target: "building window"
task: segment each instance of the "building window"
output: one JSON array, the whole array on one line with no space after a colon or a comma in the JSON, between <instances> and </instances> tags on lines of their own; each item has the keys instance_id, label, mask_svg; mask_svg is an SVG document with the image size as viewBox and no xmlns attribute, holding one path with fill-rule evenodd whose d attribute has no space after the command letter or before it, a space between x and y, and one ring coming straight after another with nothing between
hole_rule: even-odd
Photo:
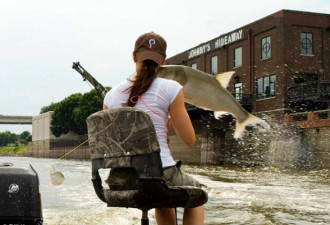
<instances>
[{"instance_id":1,"label":"building window","mask_svg":"<svg viewBox=\"0 0 330 225\"><path fill-rule=\"evenodd\" d=\"M313 37L312 33L304 33L304 32L300 34L300 38L301 54L306 55L312 55L313 53Z\"/></svg>"},{"instance_id":2,"label":"building window","mask_svg":"<svg viewBox=\"0 0 330 225\"><path fill-rule=\"evenodd\" d=\"M242 47L238 47L240 48L235 48L234 51L234 68L237 67L243 66L242 65Z\"/></svg>"},{"instance_id":3,"label":"building window","mask_svg":"<svg viewBox=\"0 0 330 225\"><path fill-rule=\"evenodd\" d=\"M236 100L241 100L242 98L242 83L235 83L234 86L234 96Z\"/></svg>"},{"instance_id":4,"label":"building window","mask_svg":"<svg viewBox=\"0 0 330 225\"><path fill-rule=\"evenodd\" d=\"M276 75L271 75L262 78L258 78L257 81L257 98L260 99L266 98L273 97L276 95L275 87L276 79Z\"/></svg>"},{"instance_id":5,"label":"building window","mask_svg":"<svg viewBox=\"0 0 330 225\"><path fill-rule=\"evenodd\" d=\"M192 67L190 68L197 69L197 63L192 63L191 66Z\"/></svg>"},{"instance_id":6,"label":"building window","mask_svg":"<svg viewBox=\"0 0 330 225\"><path fill-rule=\"evenodd\" d=\"M262 38L261 43L261 59L267 59L271 57L271 38L272 37L268 36L264 38Z\"/></svg>"},{"instance_id":7,"label":"building window","mask_svg":"<svg viewBox=\"0 0 330 225\"><path fill-rule=\"evenodd\" d=\"M217 74L218 72L218 58L217 56L213 56L212 58L211 56L211 74Z\"/></svg>"}]
</instances>

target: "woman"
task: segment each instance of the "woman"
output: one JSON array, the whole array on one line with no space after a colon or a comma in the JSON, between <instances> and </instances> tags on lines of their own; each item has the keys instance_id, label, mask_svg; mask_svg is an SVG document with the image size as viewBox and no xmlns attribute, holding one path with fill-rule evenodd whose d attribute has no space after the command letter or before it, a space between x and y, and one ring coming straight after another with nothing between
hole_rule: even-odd
<instances>
[{"instance_id":1,"label":"woman","mask_svg":"<svg viewBox=\"0 0 330 225\"><path fill-rule=\"evenodd\" d=\"M136 41L133 55L133 59L136 64L136 75L126 80L109 91L105 97L103 109L116 108L126 106L139 108L147 113L151 118L155 127L161 150L161 157L164 173L165 180L168 186L200 186L200 184L191 177L183 173L177 166L171 155L167 140L168 129L174 128L176 133L180 139L190 147L195 143L196 139L194 129L184 105L184 97L181 85L174 81L157 77L159 66L165 63L167 42L158 34L152 32L141 35ZM204 206L193 208L184 209L183 224L191 225L203 224L204 218ZM155 214L158 225L169 224L176 224L176 221L174 209L156 209Z\"/></svg>"}]
</instances>

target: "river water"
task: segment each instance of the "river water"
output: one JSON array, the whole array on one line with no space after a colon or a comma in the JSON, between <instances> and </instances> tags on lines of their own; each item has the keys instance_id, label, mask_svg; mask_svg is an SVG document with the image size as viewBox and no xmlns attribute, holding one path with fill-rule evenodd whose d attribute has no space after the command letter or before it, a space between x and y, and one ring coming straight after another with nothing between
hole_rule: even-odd
<instances>
[{"instance_id":1,"label":"river water","mask_svg":"<svg viewBox=\"0 0 330 225\"><path fill-rule=\"evenodd\" d=\"M294 170L280 170L275 168L263 167L250 168L214 166L191 166L183 166L184 170L192 175L201 182L207 186L206 190L209 195L209 200L205 206L205 224L211 225L222 224L230 225L243 224L265 225L276 224L299 225L330 224L330 171L325 169L304 171ZM141 213L138 209L115 208L107 208L105 204L99 200L94 192L91 181L91 169L89 161L43 159L37 158L24 158L2 157L0 161L28 161L38 173L39 177L43 211L44 225L83 225L87 224L96 225L113 225L140 224ZM50 168L52 164L66 176L63 184L59 186L53 186L50 182ZM155 224L154 212L152 209L149 213L150 224ZM178 215L182 216L182 210L178 208ZM103 178L108 171L102 171Z\"/></svg>"}]
</instances>

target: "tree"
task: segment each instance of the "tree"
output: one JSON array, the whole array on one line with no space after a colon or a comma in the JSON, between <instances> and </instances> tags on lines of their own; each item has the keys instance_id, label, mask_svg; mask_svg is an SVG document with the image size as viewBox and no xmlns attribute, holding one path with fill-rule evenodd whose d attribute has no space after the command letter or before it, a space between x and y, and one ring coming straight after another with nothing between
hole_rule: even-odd
<instances>
[{"instance_id":1,"label":"tree","mask_svg":"<svg viewBox=\"0 0 330 225\"><path fill-rule=\"evenodd\" d=\"M87 127L86 120L88 116L98 111L102 110L103 100L99 95L97 91L95 89L85 94L83 94L83 95L79 101L78 107L75 108L73 114L74 112L74 119L77 126L80 127L81 131L85 134L87 133Z\"/></svg>"},{"instance_id":2,"label":"tree","mask_svg":"<svg viewBox=\"0 0 330 225\"><path fill-rule=\"evenodd\" d=\"M66 98L62 101L58 103L52 103L52 105L43 107L41 112L47 112L48 109L54 111L54 114L52 115L51 130L56 137L60 137L62 134L66 134L71 131L77 134L86 134L87 132L86 118L93 113L102 110L103 99L95 89L83 94L78 93L70 96Z\"/></svg>"},{"instance_id":3,"label":"tree","mask_svg":"<svg viewBox=\"0 0 330 225\"><path fill-rule=\"evenodd\" d=\"M10 144L16 144L17 140L17 135L10 132L10 131L7 131L0 133L0 146L6 146Z\"/></svg>"},{"instance_id":4,"label":"tree","mask_svg":"<svg viewBox=\"0 0 330 225\"><path fill-rule=\"evenodd\" d=\"M61 136L62 134L66 134L70 131L75 132L79 134L80 132L79 128L74 121L74 116L73 112L76 107L78 107L78 104L80 99L82 95L79 93L75 94L73 94L62 101L58 103L54 109L54 114L52 115L51 128L52 133L57 137Z\"/></svg>"},{"instance_id":5,"label":"tree","mask_svg":"<svg viewBox=\"0 0 330 225\"><path fill-rule=\"evenodd\" d=\"M40 114L42 114L50 111L54 111L56 107L59 103L54 103L52 102L49 106L45 106L41 108Z\"/></svg>"},{"instance_id":6,"label":"tree","mask_svg":"<svg viewBox=\"0 0 330 225\"><path fill-rule=\"evenodd\" d=\"M25 131L21 133L20 136L20 142L22 145L26 145L28 143L32 141L32 136L29 131Z\"/></svg>"},{"instance_id":7,"label":"tree","mask_svg":"<svg viewBox=\"0 0 330 225\"><path fill-rule=\"evenodd\" d=\"M4 132L0 132L0 146L16 145L21 144L21 145L25 145L29 142L32 141L32 136L29 131L25 131L23 132L19 135L12 133L10 131L6 131Z\"/></svg>"}]
</instances>

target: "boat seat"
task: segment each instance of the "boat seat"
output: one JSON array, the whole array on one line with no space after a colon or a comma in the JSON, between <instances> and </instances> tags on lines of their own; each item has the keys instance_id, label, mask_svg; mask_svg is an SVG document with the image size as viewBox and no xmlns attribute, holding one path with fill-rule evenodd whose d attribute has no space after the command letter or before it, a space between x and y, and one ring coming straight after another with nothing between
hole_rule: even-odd
<instances>
[{"instance_id":1,"label":"boat seat","mask_svg":"<svg viewBox=\"0 0 330 225\"><path fill-rule=\"evenodd\" d=\"M145 225L149 223L148 214L149 210L155 208L174 208L178 207L189 208L200 206L206 203L208 199L207 193L200 188L187 186L169 187L165 184L160 155L160 149L155 129L149 116L144 112L138 109L131 107L123 107L119 108L99 111L89 116L86 121L87 123L92 165L92 180L95 191L98 197L110 207L117 207L136 208L142 210L142 215L141 224ZM108 185L103 186L99 171L99 169L111 168L109 178L111 178L111 174L124 174L129 177L130 182L117 184L110 179L107 180Z\"/></svg>"}]
</instances>

